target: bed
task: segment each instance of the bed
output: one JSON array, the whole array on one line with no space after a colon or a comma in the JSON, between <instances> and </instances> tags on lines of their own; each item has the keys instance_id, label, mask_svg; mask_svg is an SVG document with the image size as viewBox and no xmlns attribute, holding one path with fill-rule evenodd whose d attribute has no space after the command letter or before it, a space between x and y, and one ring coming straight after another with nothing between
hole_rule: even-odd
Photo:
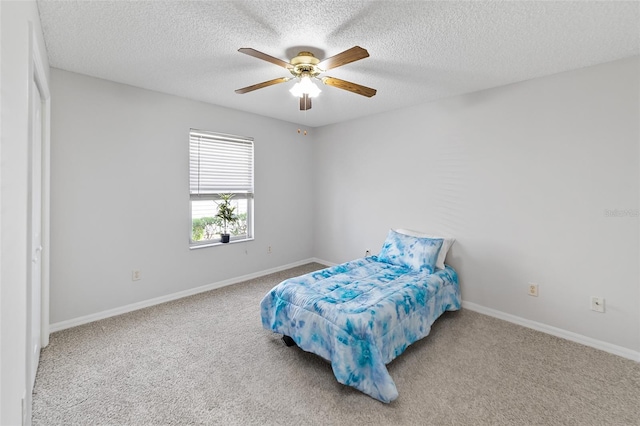
<instances>
[{"instance_id":1,"label":"bed","mask_svg":"<svg viewBox=\"0 0 640 426\"><path fill-rule=\"evenodd\" d=\"M436 268L444 239L411 236L391 230L379 255L355 260L283 281L266 294L261 303L262 327L288 338L303 350L316 354L329 361L338 382L353 387L383 402L391 402L399 396L396 387L386 368L387 364L404 352L409 345L428 335L435 320L444 312L460 309L460 294L457 275L454 269L441 263L442 268Z\"/></svg>"}]
</instances>

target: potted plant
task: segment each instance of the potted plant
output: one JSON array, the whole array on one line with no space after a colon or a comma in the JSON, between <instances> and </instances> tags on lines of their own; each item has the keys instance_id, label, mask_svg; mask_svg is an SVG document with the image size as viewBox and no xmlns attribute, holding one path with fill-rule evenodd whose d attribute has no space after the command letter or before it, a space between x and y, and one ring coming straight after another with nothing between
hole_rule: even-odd
<instances>
[{"instance_id":1,"label":"potted plant","mask_svg":"<svg viewBox=\"0 0 640 426\"><path fill-rule=\"evenodd\" d=\"M230 235L227 231L228 224L233 224L238 221L238 217L235 213L235 207L231 206L230 200L235 194L219 194L222 202L218 203L218 211L216 217L220 219L223 223L223 232L221 235L221 239L222 243L228 243L230 239Z\"/></svg>"}]
</instances>

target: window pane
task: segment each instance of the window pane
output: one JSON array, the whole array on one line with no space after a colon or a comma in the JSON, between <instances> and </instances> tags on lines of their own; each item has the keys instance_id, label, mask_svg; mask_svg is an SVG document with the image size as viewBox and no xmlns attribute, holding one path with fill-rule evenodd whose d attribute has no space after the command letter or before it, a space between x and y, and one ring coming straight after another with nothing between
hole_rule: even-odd
<instances>
[{"instance_id":1,"label":"window pane","mask_svg":"<svg viewBox=\"0 0 640 426\"><path fill-rule=\"evenodd\" d=\"M218 211L218 205L222 201L217 197L209 199L191 199L192 223L192 234L191 238L193 242L210 242L222 239L221 235L224 231L224 224L216 215ZM248 238L249 210L249 201L246 194L236 194L230 201L232 207L238 219L237 223L228 224L227 231L231 236L232 239L241 239Z\"/></svg>"}]
</instances>

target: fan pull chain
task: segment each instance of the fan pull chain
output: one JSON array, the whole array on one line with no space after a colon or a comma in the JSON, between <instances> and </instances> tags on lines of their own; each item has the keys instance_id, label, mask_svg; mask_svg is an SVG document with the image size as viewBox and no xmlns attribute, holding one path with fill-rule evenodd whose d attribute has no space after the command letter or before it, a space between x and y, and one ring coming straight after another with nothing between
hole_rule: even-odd
<instances>
[{"instance_id":1,"label":"fan pull chain","mask_svg":"<svg viewBox=\"0 0 640 426\"><path fill-rule=\"evenodd\" d=\"M307 122L306 121L307 110L304 110L304 114L305 116L303 120L303 121ZM308 135L307 134L307 132L306 128L303 132L304 136ZM299 134L301 133L301 129L299 127L297 130L298 135Z\"/></svg>"}]
</instances>

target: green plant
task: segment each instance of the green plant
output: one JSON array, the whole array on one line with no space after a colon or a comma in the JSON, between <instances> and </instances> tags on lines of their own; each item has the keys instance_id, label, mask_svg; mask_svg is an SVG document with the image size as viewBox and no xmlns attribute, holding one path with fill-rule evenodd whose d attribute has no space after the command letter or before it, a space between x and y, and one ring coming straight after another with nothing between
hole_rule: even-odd
<instances>
[{"instance_id":1,"label":"green plant","mask_svg":"<svg viewBox=\"0 0 640 426\"><path fill-rule=\"evenodd\" d=\"M192 222L192 241L199 241L203 239L204 237L204 233L205 225L202 219L198 218L199 219L193 219Z\"/></svg>"},{"instance_id":2,"label":"green plant","mask_svg":"<svg viewBox=\"0 0 640 426\"><path fill-rule=\"evenodd\" d=\"M228 234L227 229L228 225L237 223L238 217L235 213L235 206L231 206L230 200L235 194L219 194L222 201L221 203L217 203L218 205L218 211L215 217L219 218L222 221L223 225L224 234Z\"/></svg>"},{"instance_id":3,"label":"green plant","mask_svg":"<svg viewBox=\"0 0 640 426\"><path fill-rule=\"evenodd\" d=\"M202 218L197 218L192 220L192 240L195 241L208 240L213 238L215 234L218 234L220 229L222 225L222 221L217 217L204 217Z\"/></svg>"}]
</instances>

